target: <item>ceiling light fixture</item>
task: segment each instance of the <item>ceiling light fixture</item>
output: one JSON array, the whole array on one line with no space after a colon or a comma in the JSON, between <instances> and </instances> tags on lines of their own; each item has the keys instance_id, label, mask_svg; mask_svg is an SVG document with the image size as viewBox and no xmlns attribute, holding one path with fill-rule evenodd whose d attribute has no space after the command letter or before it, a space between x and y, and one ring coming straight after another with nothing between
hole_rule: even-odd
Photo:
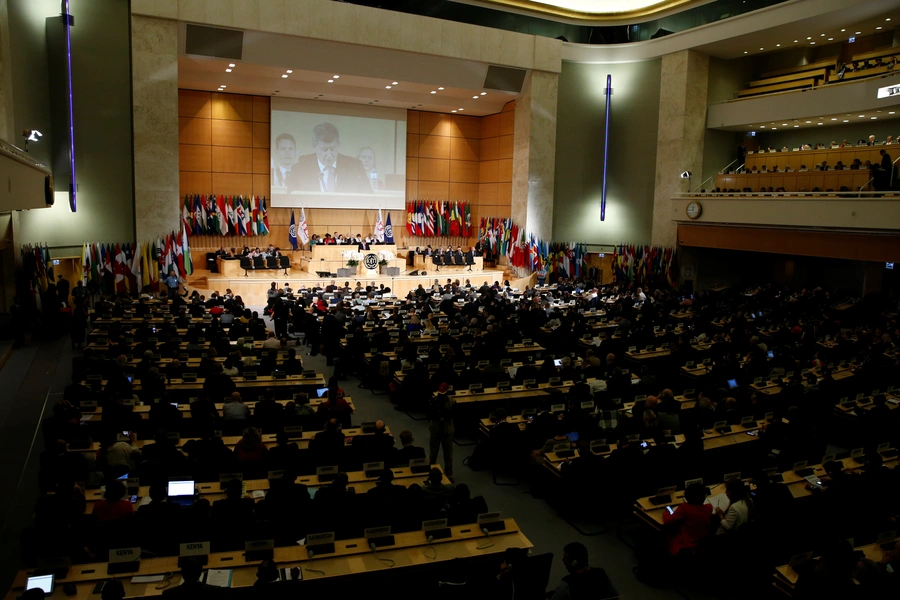
<instances>
[{"instance_id":1,"label":"ceiling light fixture","mask_svg":"<svg viewBox=\"0 0 900 600\"><path fill-rule=\"evenodd\" d=\"M438 87L439 92L440 91L442 91L446 88L442 87Z\"/></svg>"},{"instance_id":2,"label":"ceiling light fixture","mask_svg":"<svg viewBox=\"0 0 900 600\"><path fill-rule=\"evenodd\" d=\"M386 84L385 89L391 89L392 87L391 85L387 85Z\"/></svg>"},{"instance_id":3,"label":"ceiling light fixture","mask_svg":"<svg viewBox=\"0 0 900 600\"><path fill-rule=\"evenodd\" d=\"M463 111L464 109L463 108L459 108L458 111Z\"/></svg>"},{"instance_id":4,"label":"ceiling light fixture","mask_svg":"<svg viewBox=\"0 0 900 600\"><path fill-rule=\"evenodd\" d=\"M780 44L776 44L776 47L780 47Z\"/></svg>"},{"instance_id":5,"label":"ceiling light fixture","mask_svg":"<svg viewBox=\"0 0 900 600\"><path fill-rule=\"evenodd\" d=\"M859 118L865 118L865 115L859 115Z\"/></svg>"},{"instance_id":6,"label":"ceiling light fixture","mask_svg":"<svg viewBox=\"0 0 900 600\"><path fill-rule=\"evenodd\" d=\"M454 113L458 112L455 110L450 111L453 113Z\"/></svg>"},{"instance_id":7,"label":"ceiling light fixture","mask_svg":"<svg viewBox=\"0 0 900 600\"><path fill-rule=\"evenodd\" d=\"M860 31L858 31L854 33L856 34L854 35L859 35L863 32Z\"/></svg>"},{"instance_id":8,"label":"ceiling light fixture","mask_svg":"<svg viewBox=\"0 0 900 600\"><path fill-rule=\"evenodd\" d=\"M889 111L889 113L887 114L891 115L895 114L895 111Z\"/></svg>"},{"instance_id":9,"label":"ceiling light fixture","mask_svg":"<svg viewBox=\"0 0 900 600\"><path fill-rule=\"evenodd\" d=\"M836 118L831 118L832 121L836 121L838 119Z\"/></svg>"},{"instance_id":10,"label":"ceiling light fixture","mask_svg":"<svg viewBox=\"0 0 900 600\"><path fill-rule=\"evenodd\" d=\"M798 43L799 40L794 40L794 43Z\"/></svg>"},{"instance_id":11,"label":"ceiling light fixture","mask_svg":"<svg viewBox=\"0 0 900 600\"><path fill-rule=\"evenodd\" d=\"M748 51L744 51L744 54L748 54Z\"/></svg>"},{"instance_id":12,"label":"ceiling light fixture","mask_svg":"<svg viewBox=\"0 0 900 600\"><path fill-rule=\"evenodd\" d=\"M773 127L770 129L774 130L777 130L777 127Z\"/></svg>"},{"instance_id":13,"label":"ceiling light fixture","mask_svg":"<svg viewBox=\"0 0 900 600\"><path fill-rule=\"evenodd\" d=\"M871 120L877 120L877 118L878 117L875 116L871 117Z\"/></svg>"},{"instance_id":14,"label":"ceiling light fixture","mask_svg":"<svg viewBox=\"0 0 900 600\"><path fill-rule=\"evenodd\" d=\"M225 72L229 73L233 71L232 70L231 68L227 68L226 67Z\"/></svg>"},{"instance_id":15,"label":"ceiling light fixture","mask_svg":"<svg viewBox=\"0 0 900 600\"><path fill-rule=\"evenodd\" d=\"M287 75L288 74L292 74L293 71L291 69L287 69L289 70L286 70Z\"/></svg>"},{"instance_id":16,"label":"ceiling light fixture","mask_svg":"<svg viewBox=\"0 0 900 600\"><path fill-rule=\"evenodd\" d=\"M797 125L792 126L795 128L799 128L801 126Z\"/></svg>"},{"instance_id":17,"label":"ceiling light fixture","mask_svg":"<svg viewBox=\"0 0 900 600\"><path fill-rule=\"evenodd\" d=\"M220 85L220 88L224 88L223 89L227 87L227 86L223 84L224 85Z\"/></svg>"},{"instance_id":18,"label":"ceiling light fixture","mask_svg":"<svg viewBox=\"0 0 900 600\"><path fill-rule=\"evenodd\" d=\"M758 50L762 51L765 49L762 47Z\"/></svg>"},{"instance_id":19,"label":"ceiling light fixture","mask_svg":"<svg viewBox=\"0 0 900 600\"><path fill-rule=\"evenodd\" d=\"M882 28L882 26L879 26L874 29L878 30L881 30Z\"/></svg>"},{"instance_id":20,"label":"ceiling light fixture","mask_svg":"<svg viewBox=\"0 0 900 600\"><path fill-rule=\"evenodd\" d=\"M397 81L393 81L391 85L395 86L399 84L398 83Z\"/></svg>"},{"instance_id":21,"label":"ceiling light fixture","mask_svg":"<svg viewBox=\"0 0 900 600\"><path fill-rule=\"evenodd\" d=\"M328 83L332 83L335 81L332 79L327 80Z\"/></svg>"},{"instance_id":22,"label":"ceiling light fixture","mask_svg":"<svg viewBox=\"0 0 900 600\"><path fill-rule=\"evenodd\" d=\"M811 123L811 121L807 120L806 122L807 124Z\"/></svg>"},{"instance_id":23,"label":"ceiling light fixture","mask_svg":"<svg viewBox=\"0 0 900 600\"><path fill-rule=\"evenodd\" d=\"M337 74L333 76L333 79L339 79L340 77L340 75L337 75Z\"/></svg>"},{"instance_id":24,"label":"ceiling light fixture","mask_svg":"<svg viewBox=\"0 0 900 600\"><path fill-rule=\"evenodd\" d=\"M229 66L227 67L233 68L237 65L235 63L231 63L227 65Z\"/></svg>"},{"instance_id":25,"label":"ceiling light fixture","mask_svg":"<svg viewBox=\"0 0 900 600\"><path fill-rule=\"evenodd\" d=\"M479 96L476 95L476 96L471 97L474 99L479 99Z\"/></svg>"},{"instance_id":26,"label":"ceiling light fixture","mask_svg":"<svg viewBox=\"0 0 900 600\"><path fill-rule=\"evenodd\" d=\"M845 123L849 122L850 121L846 119L842 121L844 122Z\"/></svg>"},{"instance_id":27,"label":"ceiling light fixture","mask_svg":"<svg viewBox=\"0 0 900 600\"><path fill-rule=\"evenodd\" d=\"M438 91L433 90L429 93L434 94L438 93L436 92Z\"/></svg>"},{"instance_id":28,"label":"ceiling light fixture","mask_svg":"<svg viewBox=\"0 0 900 600\"><path fill-rule=\"evenodd\" d=\"M828 41L833 41L834 38L828 38Z\"/></svg>"},{"instance_id":29,"label":"ceiling light fixture","mask_svg":"<svg viewBox=\"0 0 900 600\"><path fill-rule=\"evenodd\" d=\"M842 29L839 31L844 32L846 31L846 29Z\"/></svg>"},{"instance_id":30,"label":"ceiling light fixture","mask_svg":"<svg viewBox=\"0 0 900 600\"><path fill-rule=\"evenodd\" d=\"M487 95L487 92L481 92L480 95L482 96Z\"/></svg>"},{"instance_id":31,"label":"ceiling light fixture","mask_svg":"<svg viewBox=\"0 0 900 600\"><path fill-rule=\"evenodd\" d=\"M820 122L816 124L820 126L824 124L825 123Z\"/></svg>"},{"instance_id":32,"label":"ceiling light fixture","mask_svg":"<svg viewBox=\"0 0 900 600\"><path fill-rule=\"evenodd\" d=\"M811 45L815 45L817 43L813 41L814 42L810 42Z\"/></svg>"},{"instance_id":33,"label":"ceiling light fixture","mask_svg":"<svg viewBox=\"0 0 900 600\"><path fill-rule=\"evenodd\" d=\"M813 39L812 38L808 36L806 39L809 40Z\"/></svg>"},{"instance_id":34,"label":"ceiling light fixture","mask_svg":"<svg viewBox=\"0 0 900 600\"><path fill-rule=\"evenodd\" d=\"M288 75L286 74L284 74L280 77L284 78L288 78Z\"/></svg>"},{"instance_id":35,"label":"ceiling light fixture","mask_svg":"<svg viewBox=\"0 0 900 600\"><path fill-rule=\"evenodd\" d=\"M891 18L886 18L885 20L886 22L890 22L891 20Z\"/></svg>"}]
</instances>

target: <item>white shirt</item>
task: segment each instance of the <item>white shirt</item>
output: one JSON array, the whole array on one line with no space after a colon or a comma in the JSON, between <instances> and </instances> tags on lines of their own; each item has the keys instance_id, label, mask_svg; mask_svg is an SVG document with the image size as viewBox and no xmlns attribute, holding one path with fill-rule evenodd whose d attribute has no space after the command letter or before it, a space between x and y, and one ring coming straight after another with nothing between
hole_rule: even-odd
<instances>
[{"instance_id":1,"label":"white shirt","mask_svg":"<svg viewBox=\"0 0 900 600\"><path fill-rule=\"evenodd\" d=\"M723 534L737 530L740 526L749 521L749 506L745 500L741 500L730 504L720 524L717 534Z\"/></svg>"},{"instance_id":2,"label":"white shirt","mask_svg":"<svg viewBox=\"0 0 900 600\"><path fill-rule=\"evenodd\" d=\"M320 179L320 189L323 193L327 191L328 180L329 176L336 177L336 165L331 165L331 170L329 173L329 167L317 160L318 165L320 172L323 175Z\"/></svg>"},{"instance_id":3,"label":"white shirt","mask_svg":"<svg viewBox=\"0 0 900 600\"><path fill-rule=\"evenodd\" d=\"M272 184L279 186L286 186L286 181L287 174L292 169L281 166L277 166L276 169L276 176L275 180ZM280 181L278 180L280 175Z\"/></svg>"}]
</instances>

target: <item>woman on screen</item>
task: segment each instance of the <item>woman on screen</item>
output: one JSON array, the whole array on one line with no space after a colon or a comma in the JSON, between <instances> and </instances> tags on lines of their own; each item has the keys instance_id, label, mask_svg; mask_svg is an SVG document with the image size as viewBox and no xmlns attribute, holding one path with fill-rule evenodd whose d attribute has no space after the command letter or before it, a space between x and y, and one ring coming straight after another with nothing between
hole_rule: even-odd
<instances>
[{"instance_id":1,"label":"woman on screen","mask_svg":"<svg viewBox=\"0 0 900 600\"><path fill-rule=\"evenodd\" d=\"M375 191L384 187L383 183L378 179L378 175L376 169L376 162L374 150L369 147L364 147L359 150L357 158L361 161L373 191Z\"/></svg>"}]
</instances>

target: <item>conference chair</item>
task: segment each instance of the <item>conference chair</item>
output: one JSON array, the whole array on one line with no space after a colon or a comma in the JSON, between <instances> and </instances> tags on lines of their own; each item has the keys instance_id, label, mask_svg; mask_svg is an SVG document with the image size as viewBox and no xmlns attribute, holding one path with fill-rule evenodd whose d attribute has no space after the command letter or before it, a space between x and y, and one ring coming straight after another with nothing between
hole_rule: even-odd
<instances>
[{"instance_id":1,"label":"conference chair","mask_svg":"<svg viewBox=\"0 0 900 600\"><path fill-rule=\"evenodd\" d=\"M465 264L469 266L468 271L472 271L473 269L472 268L475 263L474 256L467 254L465 258Z\"/></svg>"},{"instance_id":2,"label":"conference chair","mask_svg":"<svg viewBox=\"0 0 900 600\"><path fill-rule=\"evenodd\" d=\"M453 264L453 258L451 254L444 253L443 258L443 264L446 266L452 266Z\"/></svg>"},{"instance_id":3,"label":"conference chair","mask_svg":"<svg viewBox=\"0 0 900 600\"><path fill-rule=\"evenodd\" d=\"M245 277L248 277L248 270L252 269L253 267L250 257L240 257L240 268L245 271Z\"/></svg>"},{"instance_id":4,"label":"conference chair","mask_svg":"<svg viewBox=\"0 0 900 600\"><path fill-rule=\"evenodd\" d=\"M435 267L437 271L440 271L440 265L442 264L440 255L432 255L432 260Z\"/></svg>"},{"instance_id":5,"label":"conference chair","mask_svg":"<svg viewBox=\"0 0 900 600\"><path fill-rule=\"evenodd\" d=\"M258 256L253 258L253 268L256 269L264 269L265 267L265 263L263 258Z\"/></svg>"},{"instance_id":6,"label":"conference chair","mask_svg":"<svg viewBox=\"0 0 900 600\"><path fill-rule=\"evenodd\" d=\"M291 265L290 261L290 257L285 256L278 257L279 264L279 268L284 270L284 275L288 275L288 271Z\"/></svg>"},{"instance_id":7,"label":"conference chair","mask_svg":"<svg viewBox=\"0 0 900 600\"><path fill-rule=\"evenodd\" d=\"M464 264L463 260L463 256L460 254L456 254L453 256L454 264L457 265L461 266Z\"/></svg>"},{"instance_id":8,"label":"conference chair","mask_svg":"<svg viewBox=\"0 0 900 600\"><path fill-rule=\"evenodd\" d=\"M271 269L278 269L279 268L277 257L272 256L268 256L266 259L266 268Z\"/></svg>"}]
</instances>

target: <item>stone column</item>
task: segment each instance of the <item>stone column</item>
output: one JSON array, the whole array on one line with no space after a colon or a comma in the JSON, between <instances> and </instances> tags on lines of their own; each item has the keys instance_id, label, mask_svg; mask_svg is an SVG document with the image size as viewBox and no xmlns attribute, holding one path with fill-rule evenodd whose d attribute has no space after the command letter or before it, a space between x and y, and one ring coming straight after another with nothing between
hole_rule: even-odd
<instances>
[{"instance_id":1,"label":"stone column","mask_svg":"<svg viewBox=\"0 0 900 600\"><path fill-rule=\"evenodd\" d=\"M532 71L526 78L521 97L516 101L513 164L513 179L511 213L513 221L526 228L527 232L546 240L551 240L553 214L557 112L558 72Z\"/></svg>"},{"instance_id":2,"label":"stone column","mask_svg":"<svg viewBox=\"0 0 900 600\"><path fill-rule=\"evenodd\" d=\"M692 182L701 177L706 121L709 56L689 49L663 56L662 60L655 189L651 241L653 245L676 246L677 226L671 200L674 194L688 190ZM680 174L684 171L690 171L695 177L689 181L681 179Z\"/></svg>"},{"instance_id":3,"label":"stone column","mask_svg":"<svg viewBox=\"0 0 900 600\"><path fill-rule=\"evenodd\" d=\"M179 194L178 119L178 23L175 21L132 15L132 91L133 113L135 240L139 243L162 236L180 227Z\"/></svg>"}]
</instances>

